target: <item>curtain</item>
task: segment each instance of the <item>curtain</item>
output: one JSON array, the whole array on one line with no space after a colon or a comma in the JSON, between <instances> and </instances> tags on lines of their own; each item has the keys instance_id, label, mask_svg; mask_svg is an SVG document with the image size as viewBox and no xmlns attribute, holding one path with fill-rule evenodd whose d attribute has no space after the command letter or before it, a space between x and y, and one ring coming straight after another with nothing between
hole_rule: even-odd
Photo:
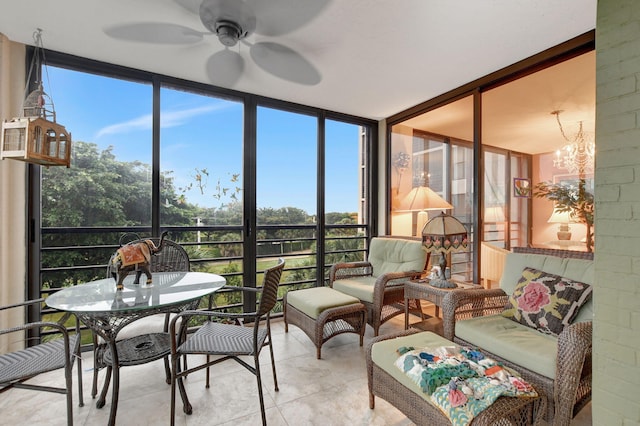
<instances>
[{"instance_id":1,"label":"curtain","mask_svg":"<svg viewBox=\"0 0 640 426\"><path fill-rule=\"evenodd\" d=\"M26 300L27 242L26 226L27 210L27 196L26 163L9 159L0 160L0 305L6 305ZM25 46L11 41L0 33L0 121L8 120L19 115L25 88ZM25 322L25 314L22 309L0 310L0 327L6 328ZM23 345L17 333L0 336L0 353L17 349Z\"/></svg>"}]
</instances>

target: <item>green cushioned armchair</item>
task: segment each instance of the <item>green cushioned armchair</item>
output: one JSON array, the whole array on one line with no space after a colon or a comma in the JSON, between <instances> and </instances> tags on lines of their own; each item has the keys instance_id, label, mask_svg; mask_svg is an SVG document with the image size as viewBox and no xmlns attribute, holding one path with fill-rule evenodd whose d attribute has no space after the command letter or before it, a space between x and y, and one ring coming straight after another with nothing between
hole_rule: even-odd
<instances>
[{"instance_id":1,"label":"green cushioned armchair","mask_svg":"<svg viewBox=\"0 0 640 426\"><path fill-rule=\"evenodd\" d=\"M392 317L404 313L404 282L409 279L418 277L424 270L427 257L427 253L422 247L422 242L417 240L386 237L374 237L371 241L367 261L334 264L330 269L329 278L329 285L334 289L357 298L367 307L368 323L373 327L376 337L381 325ZM421 308L418 301L417 309Z\"/></svg>"}]
</instances>

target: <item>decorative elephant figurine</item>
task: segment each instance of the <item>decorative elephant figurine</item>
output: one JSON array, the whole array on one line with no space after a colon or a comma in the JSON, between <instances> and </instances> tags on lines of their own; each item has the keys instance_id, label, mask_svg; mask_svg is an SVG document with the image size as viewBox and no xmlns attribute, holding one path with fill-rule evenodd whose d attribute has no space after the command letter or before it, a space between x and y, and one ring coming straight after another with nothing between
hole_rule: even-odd
<instances>
[{"instance_id":1,"label":"decorative elephant figurine","mask_svg":"<svg viewBox=\"0 0 640 426\"><path fill-rule=\"evenodd\" d=\"M162 250L167 232L162 233L158 246L155 245L152 240L148 239L147 240L131 242L120 247L112 256L110 260L112 275L117 284L115 289L120 290L124 289L123 282L128 274L134 271L137 273L133 284L139 284L142 273L146 274L146 284L152 284L152 276L150 268L151 260L151 256Z\"/></svg>"}]
</instances>

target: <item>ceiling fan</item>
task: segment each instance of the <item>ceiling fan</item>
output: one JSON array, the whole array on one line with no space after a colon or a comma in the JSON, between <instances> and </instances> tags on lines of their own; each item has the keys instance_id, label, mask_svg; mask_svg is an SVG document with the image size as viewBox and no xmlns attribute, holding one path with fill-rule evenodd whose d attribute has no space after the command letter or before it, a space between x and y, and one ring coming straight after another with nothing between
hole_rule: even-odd
<instances>
[{"instance_id":1,"label":"ceiling fan","mask_svg":"<svg viewBox=\"0 0 640 426\"><path fill-rule=\"evenodd\" d=\"M250 42L248 39L254 34L272 37L281 36L301 27L312 19L328 4L329 0L175 0L178 5L199 16L202 24L208 31L200 31L174 23L152 22L136 22L113 25L105 28L104 32L109 36L117 39L158 44L193 44L202 41L206 36L215 35L225 48L209 56L206 66L207 73L212 83L225 87L233 87L244 71L245 63L244 52L232 48L239 43L249 46L249 55L256 64L265 71L280 78L303 85L317 85L321 79L319 71L298 52L282 44L271 41Z\"/></svg>"}]
</instances>

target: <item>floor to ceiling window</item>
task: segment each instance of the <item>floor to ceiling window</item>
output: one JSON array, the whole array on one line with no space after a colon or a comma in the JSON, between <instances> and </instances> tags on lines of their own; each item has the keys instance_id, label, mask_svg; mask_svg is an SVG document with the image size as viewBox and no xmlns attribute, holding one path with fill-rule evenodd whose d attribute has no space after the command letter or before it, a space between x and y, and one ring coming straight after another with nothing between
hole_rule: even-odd
<instances>
[{"instance_id":1,"label":"floor to ceiling window","mask_svg":"<svg viewBox=\"0 0 640 426\"><path fill-rule=\"evenodd\" d=\"M326 120L324 160L325 170L324 191L325 195L324 208L326 212L324 224L324 277L327 276L329 266L337 262L345 262L365 260L366 253L367 233L370 215L367 197L369 187L368 170L369 152L366 147L372 142L369 128L349 122L334 120Z\"/></svg>"},{"instance_id":2,"label":"floor to ceiling window","mask_svg":"<svg viewBox=\"0 0 640 426\"><path fill-rule=\"evenodd\" d=\"M390 233L394 235L422 237L422 229L429 220L444 212L458 219L466 228L471 242L473 233L473 124L473 96L469 96L393 125L391 129L391 170L390 188L391 210ZM453 275L464 281L471 280L472 266L471 258L473 250L470 244L466 250L448 254ZM436 264L438 253L432 253L431 265Z\"/></svg>"},{"instance_id":3,"label":"floor to ceiling window","mask_svg":"<svg viewBox=\"0 0 640 426\"><path fill-rule=\"evenodd\" d=\"M388 181L388 232L396 235L419 236L428 206L417 204L416 188L427 185L453 206L452 214L460 219L463 211L468 215L467 229L474 241L473 280L480 283L485 266L481 253L487 246L498 256L517 246L589 251L593 249L593 162L595 151L593 132L595 109L595 35L588 33L461 87L389 118ZM456 139L465 153L455 159ZM446 161L447 145L452 146L453 162ZM421 148L414 141L421 138L430 141Z\"/></svg>"},{"instance_id":4,"label":"floor to ceiling window","mask_svg":"<svg viewBox=\"0 0 640 426\"><path fill-rule=\"evenodd\" d=\"M260 106L257 110L256 169L256 267L259 271L268 258L272 263L274 255L285 257L287 267L293 270L290 276L294 286L309 286L316 282L316 231L318 180L318 118L307 114Z\"/></svg>"},{"instance_id":5,"label":"floor to ceiling window","mask_svg":"<svg viewBox=\"0 0 640 426\"><path fill-rule=\"evenodd\" d=\"M284 287L321 285L325 271L325 236L357 234L366 237L373 234L367 221L371 201L368 163L361 160L369 157L376 122L307 107L295 106L242 93L218 93L215 88L73 58L71 68L67 68L69 57L53 53L48 55L48 76L54 87L44 87L48 93L64 93L56 97L58 118L73 135L72 167L30 167L34 230L30 260L31 296L45 296L56 289L104 277L109 257L121 243L137 236L146 237L167 230L170 238L182 244L190 255L192 270L209 271L224 275L230 285L261 285L261 272L281 256L288 261L282 281ZM251 301L235 301L223 293L215 302L220 306L250 306Z\"/></svg>"},{"instance_id":6,"label":"floor to ceiling window","mask_svg":"<svg viewBox=\"0 0 640 426\"><path fill-rule=\"evenodd\" d=\"M41 229L41 247L39 275L29 281L44 289L57 288L105 276L107 261L114 249L108 245L118 244L118 234L109 235L108 226L137 226L132 232L152 226L152 129L151 125L152 107L152 85L73 71L60 68L48 67L49 80L56 83L52 93L64 93L64 97L56 95L58 118L73 133L72 168L56 167L38 167L42 177L36 189L41 195L41 207L33 218L37 231Z\"/></svg>"}]
</instances>

